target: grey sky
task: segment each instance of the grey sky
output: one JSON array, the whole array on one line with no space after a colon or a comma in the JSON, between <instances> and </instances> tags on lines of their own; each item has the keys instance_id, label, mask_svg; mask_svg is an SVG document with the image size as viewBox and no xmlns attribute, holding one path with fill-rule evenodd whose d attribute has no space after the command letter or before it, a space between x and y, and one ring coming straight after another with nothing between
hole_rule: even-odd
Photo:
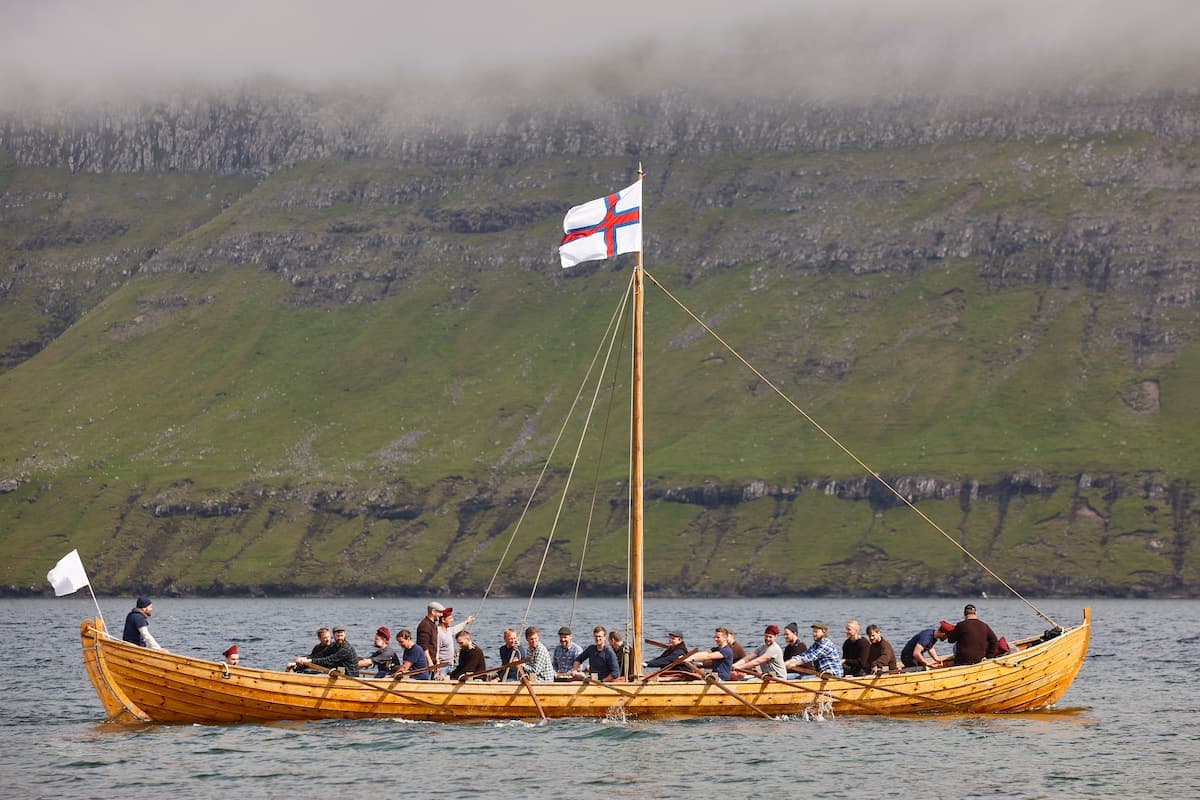
<instances>
[{"instance_id":1,"label":"grey sky","mask_svg":"<svg viewBox=\"0 0 1200 800\"><path fill-rule=\"evenodd\" d=\"M898 91L970 94L1068 88L1194 88L1200 84L1200 2L1193 0L737 0L607 0L593 3L541 0L511 0L505 3L353 0L0 0L0 107L36 100L63 103L135 93L142 96L270 78L313 87L352 84L403 92L434 83L466 95L499 91L554 96L561 92L656 91L673 85L733 92L785 92L831 99L869 97Z\"/></svg>"}]
</instances>

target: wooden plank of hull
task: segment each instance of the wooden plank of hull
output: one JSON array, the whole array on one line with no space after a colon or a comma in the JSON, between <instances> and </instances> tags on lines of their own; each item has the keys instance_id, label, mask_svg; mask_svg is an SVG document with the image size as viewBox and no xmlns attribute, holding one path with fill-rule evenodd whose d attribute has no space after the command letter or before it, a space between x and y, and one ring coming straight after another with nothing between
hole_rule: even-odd
<instances>
[{"instance_id":1,"label":"wooden plank of hull","mask_svg":"<svg viewBox=\"0 0 1200 800\"><path fill-rule=\"evenodd\" d=\"M221 664L138 647L96 634L92 621L81 628L88 672L109 718L185 723L226 723L343 718L402 718L449 721L540 718L532 698L519 683L458 683L335 678L243 668L225 669ZM1087 610L1083 624L1057 638L993 660L934 671L849 680L807 679L799 689L775 682L745 681L724 684L772 716L798 714L824 696L838 714L900 714L960 711L974 713L1023 711L1051 705L1067 690L1086 654L1090 627ZM703 716L745 716L757 713L735 698L705 683L633 683L621 685L627 696L581 682L537 684L537 695L548 717L603 717L620 713L632 718L677 718Z\"/></svg>"}]
</instances>

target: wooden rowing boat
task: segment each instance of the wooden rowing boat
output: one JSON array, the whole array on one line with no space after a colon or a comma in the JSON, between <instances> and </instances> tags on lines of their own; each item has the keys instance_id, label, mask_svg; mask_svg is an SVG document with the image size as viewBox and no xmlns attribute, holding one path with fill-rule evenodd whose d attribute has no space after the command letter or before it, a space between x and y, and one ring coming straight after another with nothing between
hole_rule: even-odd
<instances>
[{"instance_id":1,"label":"wooden rowing boat","mask_svg":"<svg viewBox=\"0 0 1200 800\"><path fill-rule=\"evenodd\" d=\"M88 674L110 720L125 722L186 723L234 723L341 718L400 718L448 722L540 718L533 695L520 683L402 681L288 673L240 667L139 647L107 636L99 620L88 620L81 625L84 659ZM980 663L928 671L852 679L820 678L789 682L751 680L727 682L718 687L705 682L663 683L655 681L606 684L579 682L534 684L545 717L668 719L702 716L756 716L760 711L771 717L831 711L835 714L995 713L1028 711L1053 705L1066 692L1085 658L1090 630L1088 608L1082 622L1049 641L1019 641L1012 653Z\"/></svg>"},{"instance_id":2,"label":"wooden rowing boat","mask_svg":"<svg viewBox=\"0 0 1200 800\"><path fill-rule=\"evenodd\" d=\"M633 679L629 683L605 684L596 682L532 683L401 681L275 672L223 664L135 646L108 636L100 619L87 620L80 626L86 670L110 719L129 722L226 723L393 717L440 721L618 716L649 719L707 716L777 716L829 711L838 714L982 713L1027 711L1053 705L1068 689L1084 661L1090 634L1090 610L1084 609L1082 622L1047 640L1036 637L1017 642L1011 653L978 664L865 678L816 677L798 681L773 680L670 682L641 678L643 623L642 309L644 288L640 249L628 292L632 304L633 368L630 439L630 596ZM934 524L870 468L846 451L859 464L937 529Z\"/></svg>"}]
</instances>

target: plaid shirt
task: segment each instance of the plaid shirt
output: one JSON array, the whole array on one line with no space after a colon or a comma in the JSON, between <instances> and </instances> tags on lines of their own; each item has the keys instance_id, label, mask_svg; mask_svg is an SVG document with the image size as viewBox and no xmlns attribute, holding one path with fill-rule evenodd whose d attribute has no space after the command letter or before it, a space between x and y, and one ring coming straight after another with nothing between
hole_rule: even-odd
<instances>
[{"instance_id":1,"label":"plaid shirt","mask_svg":"<svg viewBox=\"0 0 1200 800\"><path fill-rule=\"evenodd\" d=\"M581 660L581 655L584 649L579 645L573 642L569 646L565 647L560 644L555 647L552 658L553 670L556 674L572 674L574 671L574 663Z\"/></svg>"},{"instance_id":2,"label":"plaid shirt","mask_svg":"<svg viewBox=\"0 0 1200 800\"><path fill-rule=\"evenodd\" d=\"M795 658L803 664L811 664L818 671L840 677L844 676L843 668L841 662L841 653L826 635Z\"/></svg>"},{"instance_id":3,"label":"plaid shirt","mask_svg":"<svg viewBox=\"0 0 1200 800\"><path fill-rule=\"evenodd\" d=\"M525 671L532 679L542 681L554 681L554 673L550 655L547 649L539 642L536 648L527 648L527 656L529 660L523 666Z\"/></svg>"}]
</instances>

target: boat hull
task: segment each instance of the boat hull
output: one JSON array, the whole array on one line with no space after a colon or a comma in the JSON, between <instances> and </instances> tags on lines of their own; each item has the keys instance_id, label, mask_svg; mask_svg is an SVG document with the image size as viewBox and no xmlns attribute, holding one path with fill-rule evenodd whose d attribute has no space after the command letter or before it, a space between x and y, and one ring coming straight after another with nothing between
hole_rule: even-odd
<instances>
[{"instance_id":1,"label":"boat hull","mask_svg":"<svg viewBox=\"0 0 1200 800\"><path fill-rule=\"evenodd\" d=\"M815 678L785 683L770 681L599 684L583 682L521 684L490 682L452 683L295 674L236 667L139 647L108 637L99 620L85 620L80 628L86 669L108 718L116 722L193 723L224 724L294 720L393 718L440 721L470 721L574 717L656 719L716 716L775 716L831 711L835 714L1010 713L1044 708L1057 702L1068 689L1084 660L1090 635L1090 613L1085 609L1083 623L1046 642L1028 641L1016 652L977 664L930 671L851 679Z\"/></svg>"}]
</instances>

